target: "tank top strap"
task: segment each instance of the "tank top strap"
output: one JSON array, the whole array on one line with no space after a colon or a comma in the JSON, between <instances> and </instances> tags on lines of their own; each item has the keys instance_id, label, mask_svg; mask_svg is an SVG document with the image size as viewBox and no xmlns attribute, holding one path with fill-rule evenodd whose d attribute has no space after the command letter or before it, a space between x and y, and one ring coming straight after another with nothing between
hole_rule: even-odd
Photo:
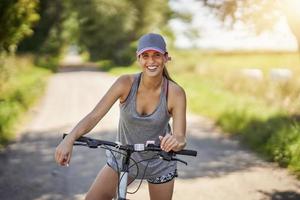
<instances>
[{"instance_id":1,"label":"tank top strap","mask_svg":"<svg viewBox=\"0 0 300 200\"><path fill-rule=\"evenodd\" d=\"M136 90L138 90L141 80L142 72L138 73L140 74L136 74L134 83L136 87Z\"/></svg>"},{"instance_id":2,"label":"tank top strap","mask_svg":"<svg viewBox=\"0 0 300 200\"><path fill-rule=\"evenodd\" d=\"M139 74L135 74L134 77L133 83L132 83L130 91L126 99L122 102L120 103L124 105L125 104L126 104L131 101L131 100L134 96L136 92L138 89L139 84L141 76L141 73L137 73Z\"/></svg>"},{"instance_id":3,"label":"tank top strap","mask_svg":"<svg viewBox=\"0 0 300 200\"><path fill-rule=\"evenodd\" d=\"M132 85L131 90L130 92L132 96L135 96L135 92L136 93L138 89L140 84L141 78L142 73L137 73L139 74L135 74L134 80Z\"/></svg>"},{"instance_id":4,"label":"tank top strap","mask_svg":"<svg viewBox=\"0 0 300 200\"><path fill-rule=\"evenodd\" d=\"M165 96L166 102L168 102L168 98L169 88L169 81L165 76L164 78L163 93Z\"/></svg>"}]
</instances>

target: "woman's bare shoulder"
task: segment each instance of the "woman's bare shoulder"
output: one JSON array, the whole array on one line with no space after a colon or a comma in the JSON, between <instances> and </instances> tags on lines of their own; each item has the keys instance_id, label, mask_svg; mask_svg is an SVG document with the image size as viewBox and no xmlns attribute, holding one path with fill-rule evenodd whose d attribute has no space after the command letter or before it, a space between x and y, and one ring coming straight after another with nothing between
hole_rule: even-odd
<instances>
[{"instance_id":1,"label":"woman's bare shoulder","mask_svg":"<svg viewBox=\"0 0 300 200\"><path fill-rule=\"evenodd\" d=\"M171 81L169 81L169 91L168 96L169 98L168 102L168 106L169 112L173 115L175 110L178 110L185 109L186 105L186 95L184 89L179 85L178 84Z\"/></svg>"},{"instance_id":2,"label":"woman's bare shoulder","mask_svg":"<svg viewBox=\"0 0 300 200\"><path fill-rule=\"evenodd\" d=\"M121 99L120 99L121 101L125 99L128 95L130 91L132 85L134 81L135 75L136 74L126 74L121 76L116 80L116 84L119 89L120 89L121 93Z\"/></svg>"},{"instance_id":3,"label":"woman's bare shoulder","mask_svg":"<svg viewBox=\"0 0 300 200\"><path fill-rule=\"evenodd\" d=\"M126 75L121 75L116 81L117 84L124 88L131 87L132 84L134 80L135 75L133 74L124 74Z\"/></svg>"},{"instance_id":4,"label":"woman's bare shoulder","mask_svg":"<svg viewBox=\"0 0 300 200\"><path fill-rule=\"evenodd\" d=\"M117 80L117 82L123 83L124 84L129 83L134 80L134 74L125 74L120 76L119 76Z\"/></svg>"},{"instance_id":5,"label":"woman's bare shoulder","mask_svg":"<svg viewBox=\"0 0 300 200\"><path fill-rule=\"evenodd\" d=\"M183 88L179 85L178 84L173 82L174 81L169 81L169 86L170 96L172 96L176 98L177 97L185 97L185 92Z\"/></svg>"}]
</instances>

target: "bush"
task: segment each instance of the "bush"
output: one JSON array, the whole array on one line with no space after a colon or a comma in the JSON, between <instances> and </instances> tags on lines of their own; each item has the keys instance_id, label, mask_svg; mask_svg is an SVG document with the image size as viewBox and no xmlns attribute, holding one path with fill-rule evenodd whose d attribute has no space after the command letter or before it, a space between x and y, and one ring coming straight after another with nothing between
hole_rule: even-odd
<instances>
[{"instance_id":1,"label":"bush","mask_svg":"<svg viewBox=\"0 0 300 200\"><path fill-rule=\"evenodd\" d=\"M33 104L43 91L49 71L38 67L33 67L31 58L20 58L10 57L6 59L5 65L2 65L1 69L6 70L5 82L3 79L0 79L0 83L2 81L3 85L0 89L1 89L0 98L0 146L5 144L9 141L14 138L14 134L16 130L17 125L23 113Z\"/></svg>"}]
</instances>

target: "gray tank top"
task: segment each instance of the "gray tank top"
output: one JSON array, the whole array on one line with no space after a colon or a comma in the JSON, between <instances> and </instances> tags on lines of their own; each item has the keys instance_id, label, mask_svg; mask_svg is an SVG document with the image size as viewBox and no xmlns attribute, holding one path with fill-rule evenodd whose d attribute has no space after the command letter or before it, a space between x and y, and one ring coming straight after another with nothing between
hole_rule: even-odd
<instances>
[{"instance_id":1,"label":"gray tank top","mask_svg":"<svg viewBox=\"0 0 300 200\"><path fill-rule=\"evenodd\" d=\"M141 116L137 111L136 106L136 98L141 76L141 72L140 74L136 74L129 94L125 102L120 104L120 114L117 140L123 144L136 144L141 143L145 144L147 140L154 140L156 145L160 145L159 135L163 136L167 133L171 132L170 126L169 124L170 116L167 105L167 99L168 81L164 76L160 97L159 103L153 113ZM129 176L138 178L139 179L143 177L146 179L160 177L176 170L176 162L170 162L159 159L151 159L158 153L152 152L143 152L141 153L133 153L132 157L138 164L139 171L137 174L137 168L135 165L129 169ZM108 163L111 167L117 171L118 167L120 168L122 159L121 155L115 152L113 157L110 151L107 151ZM130 165L132 165L134 161L130 161ZM118 166L115 160L116 157L118 164ZM141 161L146 160L148 161Z\"/></svg>"}]
</instances>

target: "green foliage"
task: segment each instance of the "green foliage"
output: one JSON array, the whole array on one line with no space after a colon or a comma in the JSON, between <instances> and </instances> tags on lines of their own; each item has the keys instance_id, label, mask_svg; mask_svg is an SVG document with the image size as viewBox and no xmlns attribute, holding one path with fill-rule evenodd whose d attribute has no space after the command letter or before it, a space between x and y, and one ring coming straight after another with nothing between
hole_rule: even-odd
<instances>
[{"instance_id":1,"label":"green foliage","mask_svg":"<svg viewBox=\"0 0 300 200\"><path fill-rule=\"evenodd\" d=\"M300 129L299 125L300 125L299 121L295 121L289 117L283 116L282 116L278 118L275 118L275 120L269 121L266 123L273 123L269 125L272 125L276 127L275 131L271 134L269 139L266 144L265 149L265 150L268 154L272 155L273 160L279 163L280 165L281 166L286 167L291 165L293 157L295 161L297 158L300 165L299 160L299 154L300 146L299 139Z\"/></svg>"},{"instance_id":2,"label":"green foliage","mask_svg":"<svg viewBox=\"0 0 300 200\"><path fill-rule=\"evenodd\" d=\"M135 63L129 66L122 66L114 64L111 60L104 60L97 62L99 64L99 68L100 70L108 72L114 75L120 75L128 73L126 74L131 74L140 72L140 69L138 65L137 67L137 63Z\"/></svg>"},{"instance_id":3,"label":"green foliage","mask_svg":"<svg viewBox=\"0 0 300 200\"><path fill-rule=\"evenodd\" d=\"M300 149L300 122L299 117L290 116L286 114L273 112L274 113L268 113L269 117L262 117L260 112L249 114L245 112L237 111L229 111L222 114L218 119L218 123L222 128L222 129L239 135L243 143L244 143L270 160L277 162L281 166L294 168L294 170L300 172L300 161L299 157ZM269 112L265 108L263 112ZM248 111L248 108L244 109Z\"/></svg>"},{"instance_id":4,"label":"green foliage","mask_svg":"<svg viewBox=\"0 0 300 200\"><path fill-rule=\"evenodd\" d=\"M18 116L19 116L22 110L21 106L16 102L4 102L3 99L0 103L0 147L6 143L13 138L13 126L16 121L17 117Z\"/></svg>"},{"instance_id":5,"label":"green foliage","mask_svg":"<svg viewBox=\"0 0 300 200\"><path fill-rule=\"evenodd\" d=\"M90 59L94 61L104 59L114 60L113 63L125 65L130 64L135 60L136 40L143 34L151 31L155 32L162 31L168 32L165 25L171 14L167 1L153 0L155 1L140 1L126 0L122 1L116 0L78 0L76 1L44 0L39 2L38 13L40 19L32 31L32 36L24 39L18 46L18 53L32 53L36 54L38 59L37 64L43 63L45 67L44 60L49 60L50 57L57 57L54 59L50 59L53 64L67 45L78 45L81 51L88 51ZM7 7L2 10L8 11Z\"/></svg>"},{"instance_id":6,"label":"green foliage","mask_svg":"<svg viewBox=\"0 0 300 200\"><path fill-rule=\"evenodd\" d=\"M157 31L162 24L163 26L168 17L169 8L166 1L140 1L126 0L122 1L116 0L79 0L73 3L74 9L78 12L79 32L79 43L83 45L89 51L91 60L108 59L112 60L118 64L129 64L133 62L135 57L136 43L133 42L142 34L149 31Z\"/></svg>"},{"instance_id":7,"label":"green foliage","mask_svg":"<svg viewBox=\"0 0 300 200\"><path fill-rule=\"evenodd\" d=\"M219 88L217 84L211 83L208 81L199 81L199 76L195 75L193 79L192 76L181 75L176 77L176 79L186 90L188 101L188 107L194 112L206 115L216 120L216 122L225 132L237 135L241 140L244 143L252 149L266 157L268 159L277 162L280 166L289 167L296 171L300 172L300 161L299 157L300 147L300 121L291 116L276 106L264 103L261 99L252 99L240 93L235 93Z\"/></svg>"},{"instance_id":8,"label":"green foliage","mask_svg":"<svg viewBox=\"0 0 300 200\"><path fill-rule=\"evenodd\" d=\"M50 0L44 0L40 2L38 12L41 18L37 24L33 29L34 33L32 36L25 39L21 42L18 48L18 52L26 53L30 52L31 53L35 53L41 55L45 55L58 56L63 46L64 42L62 38L62 26L64 19L69 13L67 9L68 1Z\"/></svg>"},{"instance_id":9,"label":"green foliage","mask_svg":"<svg viewBox=\"0 0 300 200\"><path fill-rule=\"evenodd\" d=\"M32 30L31 28L34 23L39 19L37 12L38 0L13 0L15 1L7 0L2 0L0 3L0 22L1 26L0 33L0 52L6 51L7 52L11 52L15 51L16 47L21 40L28 35L32 34Z\"/></svg>"},{"instance_id":10,"label":"green foliage","mask_svg":"<svg viewBox=\"0 0 300 200\"><path fill-rule=\"evenodd\" d=\"M72 17L72 11L70 8L70 1L50 0L44 0L40 2L38 12L40 16L40 20L33 29L34 33L31 37L27 37L19 44L18 49L18 54L35 54L35 65L55 71L57 70L60 56L65 46L71 42L74 42L74 29L77 29L72 26L72 19L74 22L74 17Z\"/></svg>"},{"instance_id":11,"label":"green foliage","mask_svg":"<svg viewBox=\"0 0 300 200\"><path fill-rule=\"evenodd\" d=\"M49 74L48 70L37 68L32 66L32 59L25 58L7 57L4 61L1 66L0 71L1 75L4 69L6 75L4 81L0 75L0 81L1 85L0 92L0 146L3 145L14 137L15 130L22 115L36 100L38 96L42 93L45 85L45 79ZM15 67L10 67L13 65Z\"/></svg>"},{"instance_id":12,"label":"green foliage","mask_svg":"<svg viewBox=\"0 0 300 200\"><path fill-rule=\"evenodd\" d=\"M46 55L39 55L41 56L36 56L34 60L35 65L39 66L39 67L51 70L52 72L56 72L59 66L59 63L60 57L56 56Z\"/></svg>"}]
</instances>

